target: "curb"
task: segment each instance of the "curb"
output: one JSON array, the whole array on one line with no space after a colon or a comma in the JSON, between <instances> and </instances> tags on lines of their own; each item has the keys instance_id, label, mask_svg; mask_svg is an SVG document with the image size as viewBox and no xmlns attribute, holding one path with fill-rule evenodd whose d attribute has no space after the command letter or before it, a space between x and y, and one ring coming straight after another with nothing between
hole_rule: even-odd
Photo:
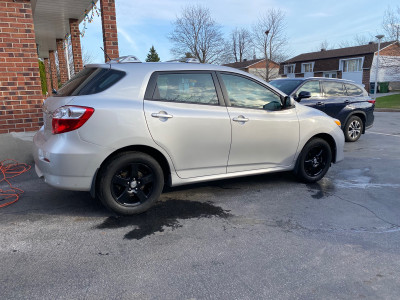
<instances>
[{"instance_id":1,"label":"curb","mask_svg":"<svg viewBox=\"0 0 400 300\"><path fill-rule=\"evenodd\" d=\"M400 112L400 109L383 108L375 108L374 111L377 112Z\"/></svg>"}]
</instances>

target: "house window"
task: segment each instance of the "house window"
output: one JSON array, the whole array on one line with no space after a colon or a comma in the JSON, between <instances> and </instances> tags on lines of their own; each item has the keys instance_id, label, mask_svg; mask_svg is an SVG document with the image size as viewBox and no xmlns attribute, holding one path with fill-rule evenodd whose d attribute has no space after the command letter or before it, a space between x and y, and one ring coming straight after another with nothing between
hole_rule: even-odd
<instances>
[{"instance_id":1,"label":"house window","mask_svg":"<svg viewBox=\"0 0 400 300\"><path fill-rule=\"evenodd\" d=\"M302 63L302 73L313 72L313 63Z\"/></svg>"},{"instance_id":2,"label":"house window","mask_svg":"<svg viewBox=\"0 0 400 300\"><path fill-rule=\"evenodd\" d=\"M324 72L324 77L327 78L337 78L337 73L335 72Z\"/></svg>"},{"instance_id":3,"label":"house window","mask_svg":"<svg viewBox=\"0 0 400 300\"><path fill-rule=\"evenodd\" d=\"M360 72L362 71L362 67L363 59L361 58L357 58L353 59L349 59L341 60L341 70L344 72Z\"/></svg>"},{"instance_id":4,"label":"house window","mask_svg":"<svg viewBox=\"0 0 400 300\"><path fill-rule=\"evenodd\" d=\"M293 65L285 65L284 68L284 74L289 74L294 73L295 68L295 64L291 64Z\"/></svg>"}]
</instances>

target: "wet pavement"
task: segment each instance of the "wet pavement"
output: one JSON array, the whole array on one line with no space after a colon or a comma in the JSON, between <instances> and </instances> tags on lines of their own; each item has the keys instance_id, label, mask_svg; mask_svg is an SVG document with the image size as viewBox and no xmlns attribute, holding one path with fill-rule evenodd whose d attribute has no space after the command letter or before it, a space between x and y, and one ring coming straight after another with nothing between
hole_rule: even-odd
<instances>
[{"instance_id":1,"label":"wet pavement","mask_svg":"<svg viewBox=\"0 0 400 300\"><path fill-rule=\"evenodd\" d=\"M86 193L56 190L43 183L32 171L15 179L15 185L26 191L18 202L0 210L0 237L1 281L0 299L399 299L400 288L400 113L376 113L375 125L357 143L345 143L345 161L332 167L324 179L314 184L299 184L290 173L271 174L219 181L167 189L156 206L142 215L130 217L119 217L109 213Z\"/></svg>"}]
</instances>

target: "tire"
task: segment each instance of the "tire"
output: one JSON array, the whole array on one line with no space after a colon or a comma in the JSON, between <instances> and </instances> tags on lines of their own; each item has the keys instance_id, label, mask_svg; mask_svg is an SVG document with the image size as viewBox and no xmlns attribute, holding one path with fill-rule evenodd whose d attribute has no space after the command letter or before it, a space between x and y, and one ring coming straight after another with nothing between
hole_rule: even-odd
<instances>
[{"instance_id":1,"label":"tire","mask_svg":"<svg viewBox=\"0 0 400 300\"><path fill-rule=\"evenodd\" d=\"M363 131L364 125L362 120L357 116L351 116L347 122L344 128L344 133L346 142L353 142L357 141L360 137Z\"/></svg>"},{"instance_id":2,"label":"tire","mask_svg":"<svg viewBox=\"0 0 400 300\"><path fill-rule=\"evenodd\" d=\"M118 155L104 165L100 171L100 176L97 187L97 193L98 197L105 207L118 214L127 215L139 214L149 209L158 199L162 191L164 183L164 177L163 172L158 162L152 157L146 154L139 152L126 152Z\"/></svg>"},{"instance_id":3,"label":"tire","mask_svg":"<svg viewBox=\"0 0 400 300\"><path fill-rule=\"evenodd\" d=\"M295 174L302 182L311 183L318 181L324 177L328 170L331 164L332 160L332 152L329 144L325 140L318 138L314 138L307 143L300 154L297 161L295 171L294 169Z\"/></svg>"}]
</instances>

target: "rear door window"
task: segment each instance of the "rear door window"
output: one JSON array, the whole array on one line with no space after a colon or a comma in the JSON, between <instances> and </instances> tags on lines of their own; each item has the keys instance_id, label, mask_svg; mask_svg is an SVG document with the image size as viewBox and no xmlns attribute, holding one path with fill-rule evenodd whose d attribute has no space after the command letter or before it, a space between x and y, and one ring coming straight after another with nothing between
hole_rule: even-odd
<instances>
[{"instance_id":1,"label":"rear door window","mask_svg":"<svg viewBox=\"0 0 400 300\"><path fill-rule=\"evenodd\" d=\"M349 96L362 96L363 94L363 90L360 88L352 84L345 84L346 89L348 97Z\"/></svg>"},{"instance_id":2,"label":"rear door window","mask_svg":"<svg viewBox=\"0 0 400 300\"><path fill-rule=\"evenodd\" d=\"M345 92L343 86L343 84L339 82L334 82L324 81L323 84L325 96L330 97L345 96Z\"/></svg>"},{"instance_id":3,"label":"rear door window","mask_svg":"<svg viewBox=\"0 0 400 300\"><path fill-rule=\"evenodd\" d=\"M153 100L168 101L189 103L196 104L219 105L217 94L214 83L213 78L211 73L160 73L157 77L155 90L152 98Z\"/></svg>"},{"instance_id":4,"label":"rear door window","mask_svg":"<svg viewBox=\"0 0 400 300\"><path fill-rule=\"evenodd\" d=\"M107 68L86 68L77 74L62 86L57 92L56 96L72 96L87 95L99 93L107 89L113 85L125 76L125 72L120 71Z\"/></svg>"},{"instance_id":5,"label":"rear door window","mask_svg":"<svg viewBox=\"0 0 400 300\"><path fill-rule=\"evenodd\" d=\"M316 80L312 80L314 81L309 81L302 85L299 89L296 94L299 95L300 92L305 91L309 92L311 93L311 97L321 97L321 93L320 82Z\"/></svg>"}]
</instances>

